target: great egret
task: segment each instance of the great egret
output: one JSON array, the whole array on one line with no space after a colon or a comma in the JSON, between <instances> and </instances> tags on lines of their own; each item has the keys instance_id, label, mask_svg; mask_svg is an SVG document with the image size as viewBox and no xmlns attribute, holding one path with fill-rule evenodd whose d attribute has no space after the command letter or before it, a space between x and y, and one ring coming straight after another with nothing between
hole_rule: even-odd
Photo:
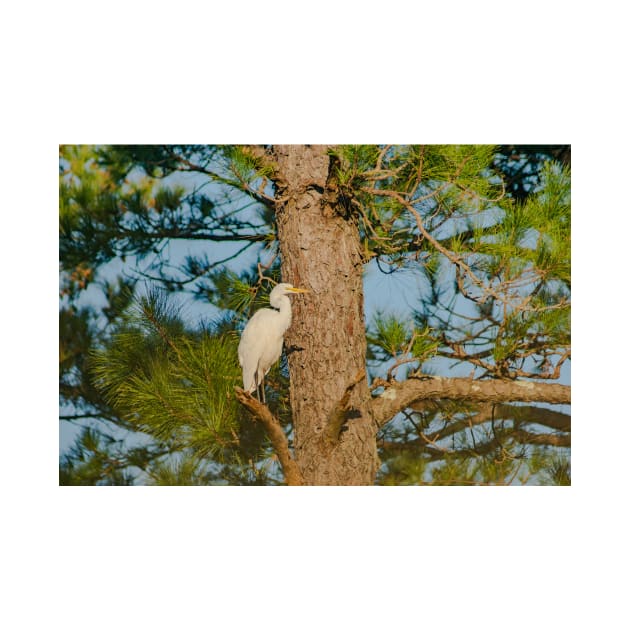
<instances>
[{"instance_id":1,"label":"great egret","mask_svg":"<svg viewBox=\"0 0 630 630\"><path fill-rule=\"evenodd\" d=\"M264 308L260 309L251 317L242 333L238 349L239 362L242 368L244 389L249 393L256 391L258 396L265 403L264 384L264 377L281 356L284 335L291 323L292 314L290 301L287 295L299 293L308 293L306 289L297 288L288 283L280 283L270 292L270 304L274 309Z\"/></svg>"}]
</instances>

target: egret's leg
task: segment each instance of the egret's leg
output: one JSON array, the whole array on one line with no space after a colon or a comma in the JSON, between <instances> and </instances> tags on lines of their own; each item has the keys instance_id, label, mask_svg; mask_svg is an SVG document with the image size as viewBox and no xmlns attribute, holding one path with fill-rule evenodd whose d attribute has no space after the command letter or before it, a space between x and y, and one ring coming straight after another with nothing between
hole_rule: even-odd
<instances>
[{"instance_id":1,"label":"egret's leg","mask_svg":"<svg viewBox=\"0 0 630 630\"><path fill-rule=\"evenodd\" d=\"M266 403L265 397L264 384L264 374L261 374L257 371L255 377L256 393L257 399L261 402ZM259 375L260 374L260 378Z\"/></svg>"},{"instance_id":2,"label":"egret's leg","mask_svg":"<svg viewBox=\"0 0 630 630\"><path fill-rule=\"evenodd\" d=\"M257 399L261 402L261 387L263 387L262 394L262 402L264 402L264 384L263 386L264 378L264 372L261 376L260 364L258 364L255 373L254 377L256 390Z\"/></svg>"}]
</instances>

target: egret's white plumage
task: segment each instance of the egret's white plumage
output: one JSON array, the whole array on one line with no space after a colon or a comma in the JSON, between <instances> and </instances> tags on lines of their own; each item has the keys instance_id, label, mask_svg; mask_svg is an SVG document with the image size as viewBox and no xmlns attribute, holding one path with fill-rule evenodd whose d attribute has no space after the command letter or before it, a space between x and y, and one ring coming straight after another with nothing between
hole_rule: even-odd
<instances>
[{"instance_id":1,"label":"egret's white plumage","mask_svg":"<svg viewBox=\"0 0 630 630\"><path fill-rule=\"evenodd\" d=\"M287 296L291 294L308 292L307 290L293 287L290 283L280 283L270 292L270 304L274 309L264 308L259 310L251 317L242 333L238 349L239 362L242 368L244 389L249 393L261 389L264 402L264 377L281 356L284 335L291 323L292 314L290 301Z\"/></svg>"}]
</instances>

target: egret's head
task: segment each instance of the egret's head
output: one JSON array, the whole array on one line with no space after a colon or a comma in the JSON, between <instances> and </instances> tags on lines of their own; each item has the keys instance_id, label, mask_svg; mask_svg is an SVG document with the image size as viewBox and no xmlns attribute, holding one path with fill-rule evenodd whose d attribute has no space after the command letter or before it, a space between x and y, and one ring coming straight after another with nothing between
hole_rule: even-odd
<instances>
[{"instance_id":1,"label":"egret's head","mask_svg":"<svg viewBox=\"0 0 630 630\"><path fill-rule=\"evenodd\" d=\"M278 296L294 294L299 293L308 293L308 290L300 288L295 287L289 283L280 283L271 291L270 297L274 296Z\"/></svg>"},{"instance_id":2,"label":"egret's head","mask_svg":"<svg viewBox=\"0 0 630 630\"><path fill-rule=\"evenodd\" d=\"M282 297L288 295L302 293L308 293L308 290L300 288L295 287L289 283L280 283L274 287L270 294L270 302L273 307L275 305L277 300Z\"/></svg>"}]
</instances>

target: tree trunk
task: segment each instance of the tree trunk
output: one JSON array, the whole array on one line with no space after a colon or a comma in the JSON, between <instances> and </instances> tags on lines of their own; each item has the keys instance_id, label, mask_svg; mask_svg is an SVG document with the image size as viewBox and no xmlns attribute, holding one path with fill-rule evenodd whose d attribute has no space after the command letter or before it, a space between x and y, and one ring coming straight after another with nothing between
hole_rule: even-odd
<instances>
[{"instance_id":1,"label":"tree trunk","mask_svg":"<svg viewBox=\"0 0 630 630\"><path fill-rule=\"evenodd\" d=\"M293 322L285 338L290 372L290 396L294 425L293 442L294 456L307 485L373 485L379 465L376 444L377 427L370 410L368 385L365 376L366 348L360 243L356 222L336 199L334 176L326 146L310 145L285 145L272 148L276 168L276 216L282 263L282 280L310 290L309 294L293 299Z\"/></svg>"}]
</instances>

